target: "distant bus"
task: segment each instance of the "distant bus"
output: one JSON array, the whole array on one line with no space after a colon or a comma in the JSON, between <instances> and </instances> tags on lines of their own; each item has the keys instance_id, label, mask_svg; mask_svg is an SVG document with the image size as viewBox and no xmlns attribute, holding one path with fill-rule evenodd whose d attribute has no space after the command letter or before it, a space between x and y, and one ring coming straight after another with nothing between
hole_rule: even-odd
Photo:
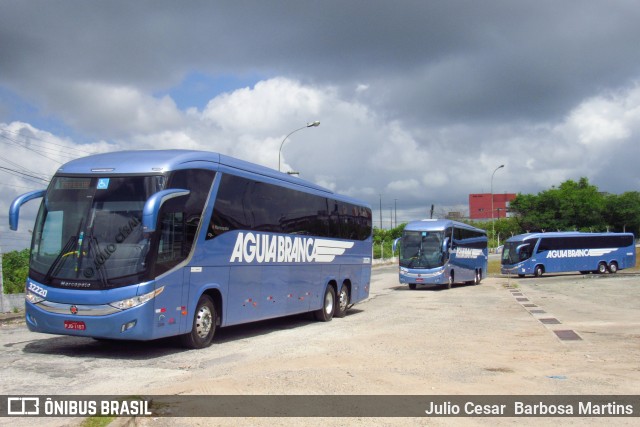
<instances>
[{"instance_id":1,"label":"distant bus","mask_svg":"<svg viewBox=\"0 0 640 427\"><path fill-rule=\"evenodd\" d=\"M289 175L215 153L181 150L115 152L91 156L66 163L58 170L47 189L19 196L10 207L10 229L17 230L20 205L32 199L43 198L33 231L26 295L26 323L31 331L109 339L144 340L180 335L185 345L199 349L211 344L216 328L309 311L321 322L344 316L348 308L368 297L371 277L372 237L371 208L366 204Z\"/></svg>"},{"instance_id":2,"label":"distant bus","mask_svg":"<svg viewBox=\"0 0 640 427\"><path fill-rule=\"evenodd\" d=\"M628 268L635 266L636 258L634 235L630 233L593 233L571 232L550 232L546 233L532 233L517 235L510 238L505 242L501 259L501 274L516 274L520 277L530 274L537 277L545 273L552 273L578 271L584 274L591 272L603 274L607 272L614 273L621 269Z\"/></svg>"},{"instance_id":3,"label":"distant bus","mask_svg":"<svg viewBox=\"0 0 640 427\"><path fill-rule=\"evenodd\" d=\"M485 231L466 224L450 220L435 220L428 219L408 223L403 232L402 237L395 241L393 247L399 250L399 279L401 284L408 284L410 289L416 289L417 285L446 285L448 289L455 283L464 282L478 284L487 275L487 261L488 257L487 242L487 236Z\"/></svg>"}]
</instances>

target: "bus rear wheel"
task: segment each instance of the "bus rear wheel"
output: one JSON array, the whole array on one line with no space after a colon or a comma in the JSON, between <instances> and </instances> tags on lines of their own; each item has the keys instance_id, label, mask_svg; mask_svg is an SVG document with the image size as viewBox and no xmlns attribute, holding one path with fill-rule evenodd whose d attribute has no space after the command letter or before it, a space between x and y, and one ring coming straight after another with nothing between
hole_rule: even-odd
<instances>
[{"instance_id":1,"label":"bus rear wheel","mask_svg":"<svg viewBox=\"0 0 640 427\"><path fill-rule=\"evenodd\" d=\"M607 266L605 262L602 262L598 264L598 268L597 272L600 274L605 274L607 271Z\"/></svg>"},{"instance_id":2,"label":"bus rear wheel","mask_svg":"<svg viewBox=\"0 0 640 427\"><path fill-rule=\"evenodd\" d=\"M618 266L616 262L611 262L608 267L609 272L613 274L615 274L618 270Z\"/></svg>"},{"instance_id":3,"label":"bus rear wheel","mask_svg":"<svg viewBox=\"0 0 640 427\"><path fill-rule=\"evenodd\" d=\"M482 279L482 274L481 270L476 270L474 282L474 285L479 285Z\"/></svg>"},{"instance_id":4,"label":"bus rear wheel","mask_svg":"<svg viewBox=\"0 0 640 427\"><path fill-rule=\"evenodd\" d=\"M319 321L326 322L331 321L333 317L335 309L335 291L332 285L328 285L325 292L323 300L323 307L319 309L314 312L315 319Z\"/></svg>"},{"instance_id":5,"label":"bus rear wheel","mask_svg":"<svg viewBox=\"0 0 640 427\"><path fill-rule=\"evenodd\" d=\"M333 317L341 318L345 317L349 303L350 299L350 295L348 285L344 284L341 289L340 294L339 292L338 299L336 309Z\"/></svg>"},{"instance_id":6,"label":"bus rear wheel","mask_svg":"<svg viewBox=\"0 0 640 427\"><path fill-rule=\"evenodd\" d=\"M212 299L207 295L202 295L197 304L192 327L191 332L181 336L181 341L184 346L189 348L198 349L205 348L211 345L215 333L217 320L216 310Z\"/></svg>"}]
</instances>

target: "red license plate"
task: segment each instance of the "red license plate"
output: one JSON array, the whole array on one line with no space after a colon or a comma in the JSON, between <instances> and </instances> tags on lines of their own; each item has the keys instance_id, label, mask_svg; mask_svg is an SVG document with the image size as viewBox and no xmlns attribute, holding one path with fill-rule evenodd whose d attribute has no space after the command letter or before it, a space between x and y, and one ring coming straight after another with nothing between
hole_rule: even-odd
<instances>
[{"instance_id":1,"label":"red license plate","mask_svg":"<svg viewBox=\"0 0 640 427\"><path fill-rule=\"evenodd\" d=\"M84 322L82 321L64 321L64 327L65 329L74 330L78 330L82 331L86 330L86 326Z\"/></svg>"}]
</instances>

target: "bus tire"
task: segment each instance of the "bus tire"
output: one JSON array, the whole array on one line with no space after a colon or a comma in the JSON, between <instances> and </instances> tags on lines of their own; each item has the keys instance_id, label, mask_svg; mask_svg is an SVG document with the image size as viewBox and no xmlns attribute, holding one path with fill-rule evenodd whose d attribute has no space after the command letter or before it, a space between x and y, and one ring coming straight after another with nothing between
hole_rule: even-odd
<instances>
[{"instance_id":1,"label":"bus tire","mask_svg":"<svg viewBox=\"0 0 640 427\"><path fill-rule=\"evenodd\" d=\"M415 283L411 283L408 285L411 290L415 290L417 286Z\"/></svg>"},{"instance_id":2,"label":"bus tire","mask_svg":"<svg viewBox=\"0 0 640 427\"><path fill-rule=\"evenodd\" d=\"M449 277L446 285L447 289L451 289L454 282L454 273L452 270L449 275Z\"/></svg>"},{"instance_id":3,"label":"bus tire","mask_svg":"<svg viewBox=\"0 0 640 427\"><path fill-rule=\"evenodd\" d=\"M206 294L201 296L196 307L191 332L181 336L181 341L184 346L189 348L198 349L205 348L211 345L216 330L217 316L215 306L211 298Z\"/></svg>"},{"instance_id":4,"label":"bus tire","mask_svg":"<svg viewBox=\"0 0 640 427\"><path fill-rule=\"evenodd\" d=\"M332 320L334 314L335 308L335 291L332 285L327 285L323 299L322 307L314 312L314 315L317 321L327 322Z\"/></svg>"},{"instance_id":5,"label":"bus tire","mask_svg":"<svg viewBox=\"0 0 640 427\"><path fill-rule=\"evenodd\" d=\"M350 294L348 286L344 283L343 285L337 299L337 304L335 310L334 317L341 318L345 317L349 305L350 299Z\"/></svg>"},{"instance_id":6,"label":"bus tire","mask_svg":"<svg viewBox=\"0 0 640 427\"><path fill-rule=\"evenodd\" d=\"M615 274L618 270L618 266L616 262L614 261L609 264L608 269L610 273Z\"/></svg>"},{"instance_id":7,"label":"bus tire","mask_svg":"<svg viewBox=\"0 0 640 427\"><path fill-rule=\"evenodd\" d=\"M475 274L474 285L479 285L482 279L482 274L481 270L477 270Z\"/></svg>"},{"instance_id":8,"label":"bus tire","mask_svg":"<svg viewBox=\"0 0 640 427\"><path fill-rule=\"evenodd\" d=\"M605 274L607 271L607 266L605 262L601 262L598 264L598 268L597 272L600 274Z\"/></svg>"},{"instance_id":9,"label":"bus tire","mask_svg":"<svg viewBox=\"0 0 640 427\"><path fill-rule=\"evenodd\" d=\"M525 274L523 274L519 273L518 276L520 278L524 278L525 276Z\"/></svg>"},{"instance_id":10,"label":"bus tire","mask_svg":"<svg viewBox=\"0 0 640 427\"><path fill-rule=\"evenodd\" d=\"M534 275L535 277L539 277L543 275L544 274L544 270L543 266L539 265L537 265L534 270Z\"/></svg>"}]
</instances>

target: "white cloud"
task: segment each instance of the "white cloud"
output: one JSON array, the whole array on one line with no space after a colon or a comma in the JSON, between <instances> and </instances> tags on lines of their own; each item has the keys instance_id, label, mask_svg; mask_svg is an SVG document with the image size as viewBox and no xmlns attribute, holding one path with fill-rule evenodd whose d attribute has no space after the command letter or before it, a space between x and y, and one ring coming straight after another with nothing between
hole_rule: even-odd
<instances>
[{"instance_id":1,"label":"white cloud","mask_svg":"<svg viewBox=\"0 0 640 427\"><path fill-rule=\"evenodd\" d=\"M47 109L53 111L71 125L85 132L111 138L123 137L178 128L184 124L184 115L177 107L174 101L168 96L157 98L144 93L135 87L92 82L60 83L62 84L50 88L47 104Z\"/></svg>"}]
</instances>

